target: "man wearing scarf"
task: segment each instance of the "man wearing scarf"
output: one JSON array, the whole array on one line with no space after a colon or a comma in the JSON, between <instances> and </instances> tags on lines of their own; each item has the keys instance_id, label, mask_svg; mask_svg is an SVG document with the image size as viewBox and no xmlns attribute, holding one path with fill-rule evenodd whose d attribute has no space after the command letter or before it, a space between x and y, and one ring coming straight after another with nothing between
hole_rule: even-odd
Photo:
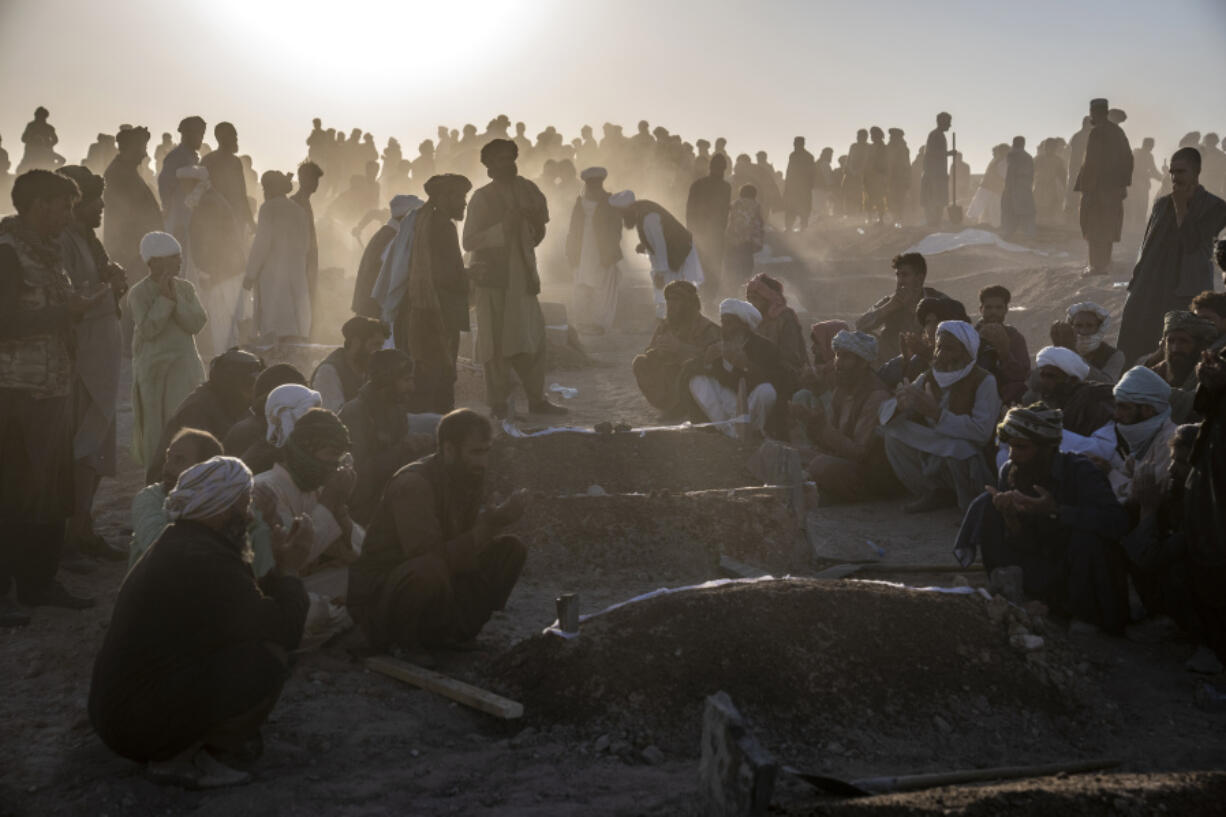
<instances>
[{"instance_id":1,"label":"man wearing scarf","mask_svg":"<svg viewBox=\"0 0 1226 817\"><path fill-rule=\"evenodd\" d=\"M1113 412L1112 388L1108 384L1085 382L1091 370L1083 358L1071 349L1049 346L1039 350L1035 358L1038 398L1050 407L1062 409L1064 429L1087 438L1111 421Z\"/></svg>"},{"instance_id":2,"label":"man wearing scarf","mask_svg":"<svg viewBox=\"0 0 1226 817\"><path fill-rule=\"evenodd\" d=\"M978 332L966 321L946 321L938 324L932 365L911 384L901 383L894 398L883 403L881 417L887 457L899 481L917 498L903 507L907 513L929 512L955 503L964 510L991 477L984 451L990 441L1001 404L994 377L976 364L980 344Z\"/></svg>"},{"instance_id":3,"label":"man wearing scarf","mask_svg":"<svg viewBox=\"0 0 1226 817\"><path fill-rule=\"evenodd\" d=\"M880 405L891 395L871 367L877 356L877 339L868 333L843 330L835 335L831 343L834 353L834 387L828 411L793 403L792 415L803 422L807 436L820 452L807 464L807 470L817 485L820 499L826 503L857 501L884 494L896 485L878 430Z\"/></svg>"},{"instance_id":4,"label":"man wearing scarf","mask_svg":"<svg viewBox=\"0 0 1226 817\"><path fill-rule=\"evenodd\" d=\"M1114 388L1114 424L1117 440L1116 452L1111 461L1110 481L1120 502L1135 508L1138 502L1137 483L1155 485L1159 491L1166 491L1170 461L1170 439L1177 429L1171 418L1171 387L1155 371L1138 365L1126 372Z\"/></svg>"},{"instance_id":5,"label":"man wearing scarf","mask_svg":"<svg viewBox=\"0 0 1226 817\"><path fill-rule=\"evenodd\" d=\"M373 517L384 488L399 468L430 451L434 443L432 435L410 434L408 413L415 389L415 362L398 348L377 351L371 358L368 379L355 398L342 408L339 417L347 428L351 439L356 481L350 504L352 516L360 523L367 524Z\"/></svg>"},{"instance_id":6,"label":"man wearing scarf","mask_svg":"<svg viewBox=\"0 0 1226 817\"><path fill-rule=\"evenodd\" d=\"M285 384L307 385L306 379L299 370L290 364L280 363L267 367L257 376L253 390L254 395L250 410L243 418L233 425L222 442L227 455L241 458L254 475L270 469L275 461L275 448L268 441L268 423L266 415L267 401L272 391Z\"/></svg>"},{"instance_id":7,"label":"man wearing scarf","mask_svg":"<svg viewBox=\"0 0 1226 817\"><path fill-rule=\"evenodd\" d=\"M346 428L331 411L313 407L300 416L280 448L280 458L271 470L254 477L254 499L260 518L252 533L253 569L258 577L275 566L301 574L311 600L303 637L316 646L352 623L341 602L347 595L347 566L360 556L366 531L350 519L349 502L356 479L349 455L350 443ZM291 529L295 520L301 517L308 521L300 526L306 555L291 568L285 564L286 554L275 549L275 528Z\"/></svg>"},{"instance_id":8,"label":"man wearing scarf","mask_svg":"<svg viewBox=\"0 0 1226 817\"><path fill-rule=\"evenodd\" d=\"M367 376L367 368L372 355L382 348L391 334L389 326L380 319L357 316L346 321L342 326L343 347L334 350L317 366L312 375L310 385L322 395L324 408L338 413L345 403L355 398Z\"/></svg>"},{"instance_id":9,"label":"man wearing scarf","mask_svg":"<svg viewBox=\"0 0 1226 817\"><path fill-rule=\"evenodd\" d=\"M720 344L720 327L701 314L701 303L696 286L688 281L675 281L665 286L666 317L658 326L645 351L633 359L632 367L636 381L645 399L668 419L674 419L684 414L689 401L684 398L687 386L682 377L683 370L690 361L703 358L708 349Z\"/></svg>"},{"instance_id":10,"label":"man wearing scarf","mask_svg":"<svg viewBox=\"0 0 1226 817\"><path fill-rule=\"evenodd\" d=\"M1045 602L1054 613L1074 619L1076 630L1089 625L1113 633L1120 632L1128 620L1127 592L1118 540L1128 531L1128 515L1116 499L1105 474L1083 456L1058 451L1064 424L1059 410L1038 404L1010 409L996 432L1010 448L1009 460L1002 467L995 487L990 486L968 507L953 552L963 566L970 566L981 551L984 568L989 575L1003 567L1021 567L1025 596Z\"/></svg>"},{"instance_id":11,"label":"man wearing scarf","mask_svg":"<svg viewBox=\"0 0 1226 817\"><path fill-rule=\"evenodd\" d=\"M1126 362L1124 353L1106 342L1105 338L1111 323L1111 313L1096 303L1087 301L1074 304L1067 308L1067 319L1053 324L1050 333L1052 345L1074 350L1090 365L1090 371L1085 380L1096 382L1115 383L1123 372Z\"/></svg>"},{"instance_id":12,"label":"man wearing scarf","mask_svg":"<svg viewBox=\"0 0 1226 817\"><path fill-rule=\"evenodd\" d=\"M132 536L129 543L128 558L128 569L132 567L143 554L150 548L170 522L165 506L165 500L176 484L180 475L192 466L223 454L222 444L208 432L190 428L180 429L171 441L164 458L163 475L160 481L148 485L136 494L131 503Z\"/></svg>"},{"instance_id":13,"label":"man wearing scarf","mask_svg":"<svg viewBox=\"0 0 1226 817\"><path fill-rule=\"evenodd\" d=\"M1183 423L1197 419L1193 409L1194 396L1197 384L1195 367L1203 352L1216 339L1217 329L1215 324L1186 310L1174 310L1165 314L1162 341L1162 359L1151 367L1171 388L1172 422Z\"/></svg>"},{"instance_id":14,"label":"man wearing scarf","mask_svg":"<svg viewBox=\"0 0 1226 817\"><path fill-rule=\"evenodd\" d=\"M704 291L713 298L718 292L722 276L725 240L725 232L728 225L732 194L732 186L724 177L727 167L726 158L717 155L710 160L707 175L693 182L689 189L686 205L685 224L692 236L704 277Z\"/></svg>"},{"instance_id":15,"label":"man wearing scarf","mask_svg":"<svg viewBox=\"0 0 1226 817\"><path fill-rule=\"evenodd\" d=\"M211 788L248 782L250 775L226 765L253 761L263 751L259 731L275 704L289 673L288 653L299 646L308 602L301 581L292 575L302 550L291 543L284 548L286 572L274 569L257 582L252 573L245 535L251 512L252 476L240 460L215 456L183 471L165 502L171 524L125 577L101 648L95 660L88 701L89 720L102 741L117 754L146 765L149 776L157 782L196 788Z\"/></svg>"},{"instance_id":16,"label":"man wearing scarf","mask_svg":"<svg viewBox=\"0 0 1226 817\"><path fill-rule=\"evenodd\" d=\"M794 310L789 307L781 282L764 273L759 273L751 278L746 285L746 300L757 308L763 319L755 332L775 344L779 351L783 365L788 368L794 378L798 378L809 362L805 348L804 333Z\"/></svg>"},{"instance_id":17,"label":"man wearing scarf","mask_svg":"<svg viewBox=\"0 0 1226 817\"><path fill-rule=\"evenodd\" d=\"M395 195L389 202L390 219L372 235L363 252L358 269L351 308L355 315L378 319L382 317L382 305L373 295L383 265L392 254L390 250L407 216L421 207L424 202L418 197L409 195Z\"/></svg>"}]
</instances>

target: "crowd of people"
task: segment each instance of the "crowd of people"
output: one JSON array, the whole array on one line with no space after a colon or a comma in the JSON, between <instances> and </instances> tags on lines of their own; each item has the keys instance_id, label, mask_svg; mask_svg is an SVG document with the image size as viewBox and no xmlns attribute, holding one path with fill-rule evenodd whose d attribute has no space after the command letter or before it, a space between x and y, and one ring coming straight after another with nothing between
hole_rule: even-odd
<instances>
[{"instance_id":1,"label":"crowd of people","mask_svg":"<svg viewBox=\"0 0 1226 817\"><path fill-rule=\"evenodd\" d=\"M23 626L36 606L92 607L58 579L59 569L91 570L91 556L130 563L90 685L89 716L103 742L165 782L204 787L241 783L290 667L290 655L357 626L372 650L394 649L427 666L433 649L470 643L513 590L528 551L507 529L525 513L526 490L487 503L484 482L495 425L516 416L512 394L522 388L530 414L549 419L567 411L545 398L546 328L539 299L547 236L555 234L574 287L574 322L592 335L613 330L627 231L649 263L658 323L647 347L630 365L645 400L664 417L799 451L824 504L906 496L911 515L957 505L965 514L954 551L964 565L1020 573L1023 592L1083 628L1150 638L1179 629L1203 644L1194 666L1219 670L1226 655L1226 529L1219 499L1226 485L1226 295L1214 291L1214 239L1226 226L1226 202L1207 189L1205 142L1181 147L1166 162L1170 191L1155 201L1121 315L1088 301L1072 304L1034 357L1008 317L1012 293L1000 284L983 288L974 320L962 303L927 285L930 260L913 251L893 258L896 287L853 322L823 320L805 331L780 278L754 270L774 211L786 231L838 213L879 220L904 216L912 189L924 221L937 228L951 199L947 113L926 140L917 185L901 129L862 131L836 176L828 148L815 160L799 136L782 179L761 154L728 159L725 140L688 142L643 121L632 138L609 124L598 142L589 127L570 145L551 127L531 141L505 117L421 143L417 160L405 159L394 139L379 157L371 135L314 129L296 173L264 172L260 207L232 124L215 125L216 148L202 156L206 122L192 115L157 149L158 176L147 166L148 130L124 126L79 165L63 165L43 108L27 132L25 169L10 186L15 214L0 220L0 512L9 535L0 553L0 625ZM1134 157L1105 100L1093 100L1073 188L1094 274L1107 270L1121 226ZM356 266L351 316L341 327L343 342L308 373L273 357L312 336L321 267L314 196L361 228L382 219ZM129 547L106 542L93 530L93 503L101 479L116 475L120 370L131 355L132 453L148 484L134 499ZM1033 230L1036 199L1054 207L1069 191L1047 190L1020 137L1004 158L1001 216L1005 232ZM460 335L476 328L471 360L482 369L488 415L455 405ZM566 229L550 229L550 212L570 213ZM613 172L627 189L605 189ZM1105 339L1118 318L1118 346Z\"/></svg>"}]
</instances>

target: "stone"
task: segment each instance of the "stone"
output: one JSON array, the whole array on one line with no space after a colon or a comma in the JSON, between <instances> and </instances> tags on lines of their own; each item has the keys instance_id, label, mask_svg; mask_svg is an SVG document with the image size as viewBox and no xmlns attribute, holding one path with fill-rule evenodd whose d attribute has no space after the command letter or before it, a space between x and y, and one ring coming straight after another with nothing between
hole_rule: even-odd
<instances>
[{"instance_id":1,"label":"stone","mask_svg":"<svg viewBox=\"0 0 1226 817\"><path fill-rule=\"evenodd\" d=\"M996 624L1003 622L1009 610L1009 604L1007 600L1002 597L994 596L991 601L987 602L987 613L990 621Z\"/></svg>"},{"instance_id":2,"label":"stone","mask_svg":"<svg viewBox=\"0 0 1226 817\"><path fill-rule=\"evenodd\" d=\"M1015 604L1023 604L1025 600L1023 588L1023 569L1017 565L994 569L989 576L988 590L995 595L1001 595L1007 600Z\"/></svg>"},{"instance_id":3,"label":"stone","mask_svg":"<svg viewBox=\"0 0 1226 817\"><path fill-rule=\"evenodd\" d=\"M953 728L948 721L947 721L939 715L933 715L933 724L943 733L948 734L953 732Z\"/></svg>"},{"instance_id":4,"label":"stone","mask_svg":"<svg viewBox=\"0 0 1226 817\"><path fill-rule=\"evenodd\" d=\"M658 747L651 745L642 750L641 755L644 761L651 765L661 765L666 759L664 753Z\"/></svg>"},{"instance_id":5,"label":"stone","mask_svg":"<svg viewBox=\"0 0 1226 817\"><path fill-rule=\"evenodd\" d=\"M743 718L727 694L721 691L707 698L704 714L700 766L700 797L702 801L701 813L710 817L739 817L767 814L778 769L776 761L759 743L748 729Z\"/></svg>"},{"instance_id":6,"label":"stone","mask_svg":"<svg viewBox=\"0 0 1226 817\"><path fill-rule=\"evenodd\" d=\"M1043 648L1045 643L1044 637L1027 633L1018 633L1010 636L1010 644L1013 648L1022 652L1034 652Z\"/></svg>"},{"instance_id":7,"label":"stone","mask_svg":"<svg viewBox=\"0 0 1226 817\"><path fill-rule=\"evenodd\" d=\"M597 753L602 753L608 750L611 744L611 738L606 734L598 737L594 745L594 751Z\"/></svg>"}]
</instances>

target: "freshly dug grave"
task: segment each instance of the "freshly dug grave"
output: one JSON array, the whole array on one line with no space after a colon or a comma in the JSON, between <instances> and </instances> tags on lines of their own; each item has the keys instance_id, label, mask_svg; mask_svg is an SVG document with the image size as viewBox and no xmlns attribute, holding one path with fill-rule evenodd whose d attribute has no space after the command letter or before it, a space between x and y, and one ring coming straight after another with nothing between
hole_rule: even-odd
<instances>
[{"instance_id":1,"label":"freshly dug grave","mask_svg":"<svg viewBox=\"0 0 1226 817\"><path fill-rule=\"evenodd\" d=\"M810 769L849 773L903 772L1058 760L1102 752L1086 727L1103 713L1084 695L1086 664L1077 669L1067 650L1051 646L1025 656L1009 646L1007 629L1017 618L990 611L982 596L913 591L878 583L793 579L739 583L675 593L632 604L585 622L580 637L569 642L548 633L520 643L491 665L489 685L523 702L530 722L570 724L617 746L656 746L669 753L693 757L698 751L704 697L725 690L748 718L765 746L785 761Z\"/></svg>"}]
</instances>

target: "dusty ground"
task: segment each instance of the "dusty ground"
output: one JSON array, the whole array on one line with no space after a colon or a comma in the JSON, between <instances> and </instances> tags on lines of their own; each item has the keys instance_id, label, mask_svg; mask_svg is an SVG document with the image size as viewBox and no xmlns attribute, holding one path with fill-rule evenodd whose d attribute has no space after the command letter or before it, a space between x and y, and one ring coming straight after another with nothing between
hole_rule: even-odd
<instances>
[{"instance_id":1,"label":"dusty ground","mask_svg":"<svg viewBox=\"0 0 1226 817\"><path fill-rule=\"evenodd\" d=\"M809 508L807 540L777 492L727 492L752 483L736 445L693 433L605 440L571 435L499 444L506 471L542 495L520 529L538 545L510 602L482 634L482 653L443 656L443 670L522 698L529 708L522 722L504 723L365 670L349 654L362 640L352 632L320 651L302 655L265 732L266 752L251 786L202 795L147 783L136 765L111 755L91 731L85 713L89 676L124 570L112 564L66 582L99 598L98 608L82 613L39 609L29 628L0 632L0 815L533 814L696 814L698 714L703 696L723 684L744 706L767 749L806 769L851 777L1107 755L1122 761L1121 774L882 797L853 804L833 804L794 780L779 782L777 809L790 814L1220 814L1224 777L1206 773L1226 766L1225 716L1193 707L1197 679L1182 670L1189 644L1145 646L1095 637L1070 642L1057 622L1029 622L1048 642L1039 654L1025 658L1007 646L1010 622L978 597L937 597L874 585L778 584L773 591L728 590L625 609L593 621L575 645L540 636L560 592L577 592L587 613L650 590L717 578L720 551L779 574L796 547L814 546L819 558L797 574L838 562L881 558L893 565L949 565L956 512L904 518L894 500L844 508ZM1014 320L1035 350L1046 343L1046 327L1068 302L1090 298L1118 310L1123 290L1077 277L1085 252L1072 235L1044 234L1044 249L1065 257L972 248L930 258L930 283L974 307L980 286L1001 281L1015 292ZM771 266L787 282L806 318L853 317L893 286L888 259L923 236L915 231L842 227L775 244L776 254L794 258ZM630 276L617 333L582 339L595 365L550 373L548 382L578 388L569 422L589 427L604 420L646 426L657 421L637 392L627 363L649 338L648 291ZM99 530L114 542L127 538L127 505L141 479L130 464L99 496ZM959 583L954 573L886 573L874 575L921 585ZM479 406L480 379L466 370L459 394ZM565 300L556 284L544 297Z\"/></svg>"}]
</instances>

